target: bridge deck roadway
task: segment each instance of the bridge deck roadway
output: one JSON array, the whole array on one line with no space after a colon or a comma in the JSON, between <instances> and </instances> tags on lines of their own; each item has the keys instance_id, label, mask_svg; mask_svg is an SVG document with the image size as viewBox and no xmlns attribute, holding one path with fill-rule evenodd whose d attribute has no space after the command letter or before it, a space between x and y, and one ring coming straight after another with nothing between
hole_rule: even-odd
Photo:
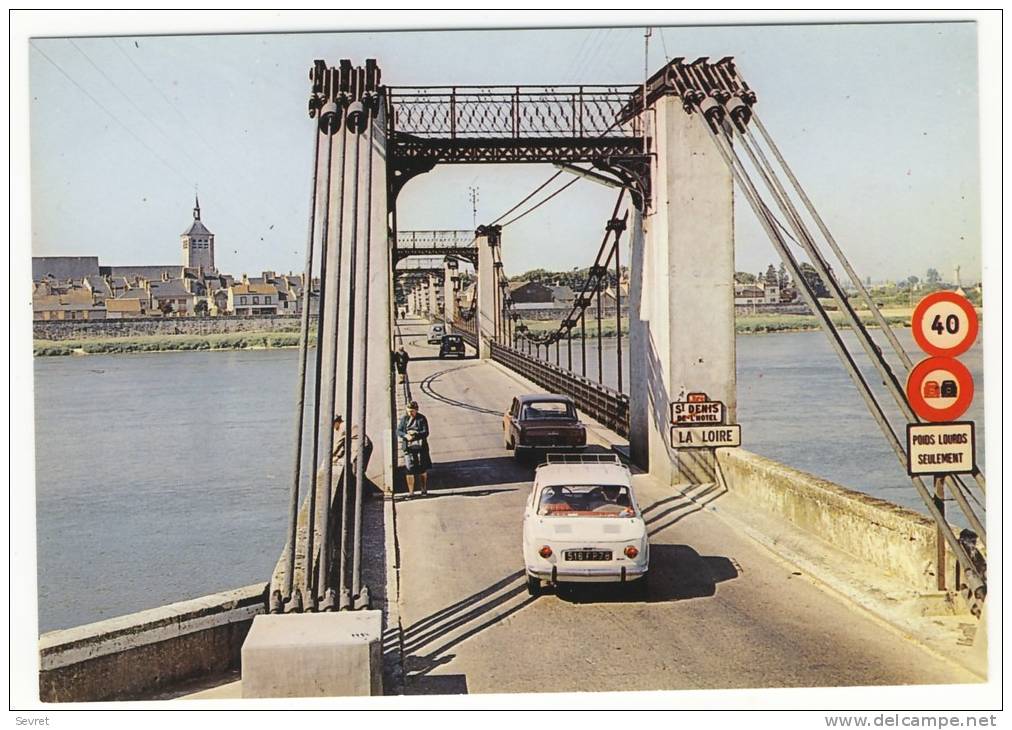
<instances>
[{"instance_id":1,"label":"bridge deck roadway","mask_svg":"<svg viewBox=\"0 0 1012 730\"><path fill-rule=\"evenodd\" d=\"M428 325L410 318L398 328L412 360L409 370L413 395L430 422L432 461L428 498L396 502L404 692L411 694L589 691L929 684L980 681L974 675L911 642L812 583L697 504L721 497L714 484L680 492L639 474L633 483L651 534L651 583L645 601L609 587L530 598L525 587L520 544L522 507L534 465L517 463L502 447L501 412L514 394L535 389L489 362L439 360L423 338ZM607 431L597 430L602 444L609 447Z\"/></svg>"}]
</instances>

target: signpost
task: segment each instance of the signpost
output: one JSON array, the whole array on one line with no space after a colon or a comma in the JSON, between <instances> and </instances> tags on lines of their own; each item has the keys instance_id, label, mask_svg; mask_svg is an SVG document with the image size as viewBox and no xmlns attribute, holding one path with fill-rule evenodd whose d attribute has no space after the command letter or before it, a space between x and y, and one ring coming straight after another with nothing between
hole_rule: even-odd
<instances>
[{"instance_id":1,"label":"signpost","mask_svg":"<svg viewBox=\"0 0 1012 730\"><path fill-rule=\"evenodd\" d=\"M740 446L741 440L740 425L733 424L729 425L701 426L671 426L671 444L673 448L706 448L735 447Z\"/></svg>"},{"instance_id":2,"label":"signpost","mask_svg":"<svg viewBox=\"0 0 1012 730\"><path fill-rule=\"evenodd\" d=\"M725 424L726 408L722 401L711 401L706 394L701 392L687 393L684 401L671 402L671 424L670 435L672 448L715 448L740 446L741 440L740 424Z\"/></svg>"},{"instance_id":3,"label":"signpost","mask_svg":"<svg viewBox=\"0 0 1012 730\"><path fill-rule=\"evenodd\" d=\"M936 506L944 519L944 480L947 475L974 472L975 443L973 422L956 422L966 411L972 401L974 392L972 376L967 368L955 357L967 351L973 344L978 334L979 324L975 309L965 297L951 291L939 291L928 295L920 301L913 312L911 326L914 338L920 348L930 356L915 365L910 371L906 386L907 400L914 413L929 424L910 423L907 427L908 472L911 476L931 475L934 481ZM936 573L938 590L945 591L945 546L940 524L936 533Z\"/></svg>"},{"instance_id":4,"label":"signpost","mask_svg":"<svg viewBox=\"0 0 1012 730\"><path fill-rule=\"evenodd\" d=\"M725 419L725 408L722 402L709 400L705 393L696 392L687 394L684 401L676 401L671 403L671 423L688 425L705 424L723 424Z\"/></svg>"}]
</instances>

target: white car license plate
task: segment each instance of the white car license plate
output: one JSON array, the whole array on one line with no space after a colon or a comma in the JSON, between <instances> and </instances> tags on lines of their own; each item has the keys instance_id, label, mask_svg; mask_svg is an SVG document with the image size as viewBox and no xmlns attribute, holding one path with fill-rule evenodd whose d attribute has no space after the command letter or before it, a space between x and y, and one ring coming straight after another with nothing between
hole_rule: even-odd
<instances>
[{"instance_id":1,"label":"white car license plate","mask_svg":"<svg viewBox=\"0 0 1012 730\"><path fill-rule=\"evenodd\" d=\"M567 561L608 561L612 560L612 551L590 550L570 550L564 552L564 556Z\"/></svg>"}]
</instances>

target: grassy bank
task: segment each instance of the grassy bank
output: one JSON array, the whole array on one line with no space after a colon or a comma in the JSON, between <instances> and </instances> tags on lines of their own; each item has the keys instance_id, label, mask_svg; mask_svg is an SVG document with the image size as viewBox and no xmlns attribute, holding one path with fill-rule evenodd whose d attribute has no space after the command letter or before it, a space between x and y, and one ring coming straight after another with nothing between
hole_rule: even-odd
<instances>
[{"instance_id":1,"label":"grassy bank","mask_svg":"<svg viewBox=\"0 0 1012 730\"><path fill-rule=\"evenodd\" d=\"M299 340L299 332L241 332L203 335L165 335L49 341L51 340L34 340L34 355L39 356L57 356L79 354L109 354L171 351L265 349L297 347ZM816 330L820 328L815 315L757 314L736 316L735 326L737 334L756 334ZM883 314L891 327L902 328L909 325L910 309L883 310ZM530 320L524 323L537 335L558 329L559 321ZM616 333L614 318L602 320L602 337L614 337ZM595 320L587 319L587 337L596 337L597 331ZM874 321L867 311L859 310L858 314L866 325L874 327ZM843 315L838 312L829 312L833 321L842 325ZM622 333L628 336L629 328L628 317L622 319ZM315 344L315 333L311 333L310 342ZM578 336L580 329L576 328L573 333Z\"/></svg>"},{"instance_id":2,"label":"grassy bank","mask_svg":"<svg viewBox=\"0 0 1012 730\"><path fill-rule=\"evenodd\" d=\"M299 342L299 334L286 332L242 332L200 335L166 335L50 341L46 340L34 340L34 356L57 356L79 354L111 354L176 351L267 349L296 347ZM315 343L315 336L310 336L310 341Z\"/></svg>"}]
</instances>

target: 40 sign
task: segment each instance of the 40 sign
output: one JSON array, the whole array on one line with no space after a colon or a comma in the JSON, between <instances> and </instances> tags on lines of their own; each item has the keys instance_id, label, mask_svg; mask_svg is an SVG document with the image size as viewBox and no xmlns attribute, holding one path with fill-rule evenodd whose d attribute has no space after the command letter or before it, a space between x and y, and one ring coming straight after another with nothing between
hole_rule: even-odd
<instances>
[{"instance_id":1,"label":"40 sign","mask_svg":"<svg viewBox=\"0 0 1012 730\"><path fill-rule=\"evenodd\" d=\"M914 338L919 347L927 354L938 357L955 357L967 351L973 344L978 334L979 324L974 306L963 296L951 291L938 291L925 296L918 304L913 313L911 323Z\"/></svg>"}]
</instances>

